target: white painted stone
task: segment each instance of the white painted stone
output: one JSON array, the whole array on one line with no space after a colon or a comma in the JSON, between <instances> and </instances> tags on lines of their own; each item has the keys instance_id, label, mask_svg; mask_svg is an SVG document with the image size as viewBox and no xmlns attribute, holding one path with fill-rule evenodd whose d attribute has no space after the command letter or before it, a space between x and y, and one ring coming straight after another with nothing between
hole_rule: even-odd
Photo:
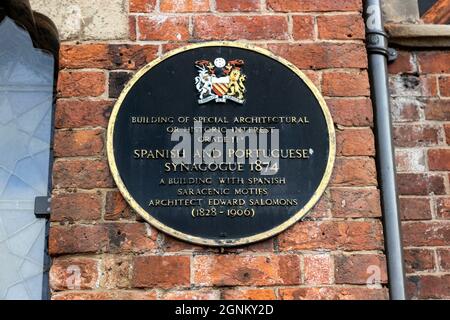
<instances>
[{"instance_id":1,"label":"white painted stone","mask_svg":"<svg viewBox=\"0 0 450 320\"><path fill-rule=\"evenodd\" d=\"M421 121L424 117L423 114L423 110L425 106L424 102L419 99L421 98L407 96L405 97L400 96L392 99L392 107L391 111L392 117L395 122L400 122L411 121L410 119L403 116L405 108L414 108L417 112Z\"/></svg>"},{"instance_id":2,"label":"white painted stone","mask_svg":"<svg viewBox=\"0 0 450 320\"><path fill-rule=\"evenodd\" d=\"M415 48L420 47L424 47L428 48L433 47L450 47L450 25L417 24L386 23L385 28L389 35L389 43L392 44L392 43Z\"/></svg>"},{"instance_id":3,"label":"white painted stone","mask_svg":"<svg viewBox=\"0 0 450 320\"><path fill-rule=\"evenodd\" d=\"M384 17L385 22L403 22L403 23L407 22L411 23L418 22L420 19L418 4L417 0L386 0L382 2Z\"/></svg>"},{"instance_id":4,"label":"white painted stone","mask_svg":"<svg viewBox=\"0 0 450 320\"><path fill-rule=\"evenodd\" d=\"M425 159L424 154L422 149L404 149L395 151L397 160L396 162L397 172L405 172L422 173L426 171Z\"/></svg>"},{"instance_id":5,"label":"white painted stone","mask_svg":"<svg viewBox=\"0 0 450 320\"><path fill-rule=\"evenodd\" d=\"M389 81L391 93L391 96L396 97L400 96L403 97L418 97L423 96L426 91L427 93L427 88L418 76L412 75L395 75L389 77Z\"/></svg>"},{"instance_id":6,"label":"white painted stone","mask_svg":"<svg viewBox=\"0 0 450 320\"><path fill-rule=\"evenodd\" d=\"M61 40L104 40L123 39L128 38L129 30L127 4L127 0L30 0L30 4L34 10L43 14L50 18L57 26Z\"/></svg>"}]
</instances>

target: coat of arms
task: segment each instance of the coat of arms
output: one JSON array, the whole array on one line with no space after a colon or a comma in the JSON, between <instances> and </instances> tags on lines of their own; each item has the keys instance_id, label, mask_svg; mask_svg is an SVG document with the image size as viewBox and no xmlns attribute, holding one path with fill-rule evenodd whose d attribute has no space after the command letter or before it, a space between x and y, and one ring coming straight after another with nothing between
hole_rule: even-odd
<instances>
[{"instance_id":1,"label":"coat of arms","mask_svg":"<svg viewBox=\"0 0 450 320\"><path fill-rule=\"evenodd\" d=\"M200 60L195 62L199 74L195 79L195 84L196 88L199 93L199 98L198 103L203 104L213 100L216 102L226 102L227 100L231 100L242 105L245 101L244 94L246 90L244 83L246 79L246 75L241 71L244 64L244 60L233 60L226 62L226 60L220 57L215 59L213 63L207 60Z\"/></svg>"}]
</instances>

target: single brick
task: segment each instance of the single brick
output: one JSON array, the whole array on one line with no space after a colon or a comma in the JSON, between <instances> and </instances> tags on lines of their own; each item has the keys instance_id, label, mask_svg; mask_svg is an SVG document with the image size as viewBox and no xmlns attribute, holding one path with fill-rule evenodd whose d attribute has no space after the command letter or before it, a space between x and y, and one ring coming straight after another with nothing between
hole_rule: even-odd
<instances>
[{"instance_id":1,"label":"single brick","mask_svg":"<svg viewBox=\"0 0 450 320\"><path fill-rule=\"evenodd\" d=\"M190 43L184 42L172 42L170 43L166 43L161 45L163 54L168 52L179 48L185 46L189 44Z\"/></svg>"},{"instance_id":2,"label":"single brick","mask_svg":"<svg viewBox=\"0 0 450 320\"><path fill-rule=\"evenodd\" d=\"M313 285L328 284L331 282L332 274L332 270L333 260L329 254L308 254L303 256L304 276L304 283L307 285Z\"/></svg>"},{"instance_id":3,"label":"single brick","mask_svg":"<svg viewBox=\"0 0 450 320\"><path fill-rule=\"evenodd\" d=\"M111 72L109 76L109 97L112 98L118 98L120 95L122 91L125 86L129 81L132 78L133 74L129 72L125 72L119 71L121 72Z\"/></svg>"},{"instance_id":4,"label":"single brick","mask_svg":"<svg viewBox=\"0 0 450 320\"><path fill-rule=\"evenodd\" d=\"M337 158L336 160L332 178L332 182L331 182L333 186L377 186L377 174L376 169L375 162L373 158L365 157L356 157L354 158Z\"/></svg>"},{"instance_id":5,"label":"single brick","mask_svg":"<svg viewBox=\"0 0 450 320\"><path fill-rule=\"evenodd\" d=\"M94 127L99 126L105 128L107 127L109 117L112 109L113 103L112 101L95 100L74 100L58 99L56 104L55 119L55 128L67 128Z\"/></svg>"},{"instance_id":6,"label":"single brick","mask_svg":"<svg viewBox=\"0 0 450 320\"><path fill-rule=\"evenodd\" d=\"M70 222L84 220L97 220L101 218L102 204L101 196L97 193L57 193L52 196L51 209L51 221L56 222L61 222L68 221Z\"/></svg>"},{"instance_id":7,"label":"single brick","mask_svg":"<svg viewBox=\"0 0 450 320\"><path fill-rule=\"evenodd\" d=\"M105 217L104 215L105 220L112 220L129 219L132 215L130 207L128 205L119 191L109 191L106 193L105 210Z\"/></svg>"},{"instance_id":8,"label":"single brick","mask_svg":"<svg viewBox=\"0 0 450 320\"><path fill-rule=\"evenodd\" d=\"M142 68L156 58L158 54L158 45L141 45L119 44L114 44L108 46L108 52L109 58L111 62L111 69L123 69L134 70Z\"/></svg>"},{"instance_id":9,"label":"single brick","mask_svg":"<svg viewBox=\"0 0 450 320\"><path fill-rule=\"evenodd\" d=\"M407 273L411 273L425 271L434 271L434 255L433 250L425 249L405 249L404 254L405 268Z\"/></svg>"},{"instance_id":10,"label":"single brick","mask_svg":"<svg viewBox=\"0 0 450 320\"><path fill-rule=\"evenodd\" d=\"M416 275L407 277L407 283L406 287L407 295L408 299L450 299L450 275Z\"/></svg>"},{"instance_id":11,"label":"single brick","mask_svg":"<svg viewBox=\"0 0 450 320\"><path fill-rule=\"evenodd\" d=\"M380 221L306 221L295 225L283 233L278 237L280 251L301 250L313 250L317 248L335 250L377 250L383 248L383 244L382 227Z\"/></svg>"},{"instance_id":12,"label":"single brick","mask_svg":"<svg viewBox=\"0 0 450 320\"><path fill-rule=\"evenodd\" d=\"M442 270L449 271L450 271L450 249L447 248L437 249L438 256L438 260L439 266Z\"/></svg>"},{"instance_id":13,"label":"single brick","mask_svg":"<svg viewBox=\"0 0 450 320\"><path fill-rule=\"evenodd\" d=\"M450 76L446 75L443 75L439 77L439 84L440 92L441 96L446 97L450 97Z\"/></svg>"},{"instance_id":14,"label":"single brick","mask_svg":"<svg viewBox=\"0 0 450 320\"><path fill-rule=\"evenodd\" d=\"M365 33L364 22L360 14L355 14L349 15L325 15L317 17L318 31L319 39L342 40L354 39L358 39L362 40L365 39Z\"/></svg>"},{"instance_id":15,"label":"single brick","mask_svg":"<svg viewBox=\"0 0 450 320\"><path fill-rule=\"evenodd\" d=\"M445 194L445 186L443 177L438 175L425 174L407 173L398 173L397 176L398 190L400 195L426 195L435 194L440 195Z\"/></svg>"},{"instance_id":16,"label":"single brick","mask_svg":"<svg viewBox=\"0 0 450 320\"><path fill-rule=\"evenodd\" d=\"M421 109L423 109L424 105L420 98L413 97L396 97L392 99L392 108L391 112L392 118L394 122L411 122L420 120L421 113Z\"/></svg>"},{"instance_id":17,"label":"single brick","mask_svg":"<svg viewBox=\"0 0 450 320\"><path fill-rule=\"evenodd\" d=\"M333 287L316 287L294 288L281 288L279 292L281 300L384 300L388 299L388 293L386 288L373 289L365 286L357 287L350 287L337 286Z\"/></svg>"},{"instance_id":18,"label":"single brick","mask_svg":"<svg viewBox=\"0 0 450 320\"><path fill-rule=\"evenodd\" d=\"M404 223L402 228L403 232L403 242L405 247L414 246L414 247L421 246L443 246L448 245L448 240L450 236L450 223L447 221L436 222L408 222Z\"/></svg>"},{"instance_id":19,"label":"single brick","mask_svg":"<svg viewBox=\"0 0 450 320\"><path fill-rule=\"evenodd\" d=\"M222 291L222 298L225 300L276 300L276 296L273 289L231 289Z\"/></svg>"},{"instance_id":20,"label":"single brick","mask_svg":"<svg viewBox=\"0 0 450 320\"><path fill-rule=\"evenodd\" d=\"M301 69L319 69L342 68L367 68L367 55L363 44L349 43L329 43L325 42L323 43L282 44L269 44L268 48L276 54L288 60ZM367 89L368 87L368 78L367 80Z\"/></svg>"},{"instance_id":21,"label":"single brick","mask_svg":"<svg viewBox=\"0 0 450 320\"><path fill-rule=\"evenodd\" d=\"M389 77L390 92L392 97L404 97L408 98L415 97L433 97L437 95L437 91L438 87L437 78L435 75L425 75L407 74L401 73L403 74L393 75Z\"/></svg>"},{"instance_id":22,"label":"single brick","mask_svg":"<svg viewBox=\"0 0 450 320\"><path fill-rule=\"evenodd\" d=\"M69 291L57 293L52 295L52 300L157 300L157 293L153 291L148 291L116 290L114 291Z\"/></svg>"},{"instance_id":23,"label":"single brick","mask_svg":"<svg viewBox=\"0 0 450 320\"><path fill-rule=\"evenodd\" d=\"M207 249L209 248L203 246L197 245L183 241L177 239L166 234L163 234L163 242L162 240L164 251L167 252L196 252L211 251Z\"/></svg>"},{"instance_id":24,"label":"single brick","mask_svg":"<svg viewBox=\"0 0 450 320\"><path fill-rule=\"evenodd\" d=\"M134 16L129 16L129 37L131 41L136 41L137 39L137 28L136 17Z\"/></svg>"},{"instance_id":25,"label":"single brick","mask_svg":"<svg viewBox=\"0 0 450 320\"><path fill-rule=\"evenodd\" d=\"M214 286L221 286L250 285L256 286L267 285L288 285L299 284L300 280L300 261L298 256L294 255L290 255L276 256L272 255L268 256L243 256L233 255L211 256L200 255L202 256L195 256L193 268L194 272L194 281L197 285Z\"/></svg>"},{"instance_id":26,"label":"single brick","mask_svg":"<svg viewBox=\"0 0 450 320\"><path fill-rule=\"evenodd\" d=\"M64 71L59 72L58 85L58 97L97 97L103 94L105 91L106 78L104 72L98 71L86 71L80 72Z\"/></svg>"},{"instance_id":27,"label":"single brick","mask_svg":"<svg viewBox=\"0 0 450 320\"><path fill-rule=\"evenodd\" d=\"M109 252L124 252L143 253L155 250L158 246L156 239L156 232L152 232L152 229L147 229L146 223L108 223L106 226L108 231L109 243Z\"/></svg>"},{"instance_id":28,"label":"single brick","mask_svg":"<svg viewBox=\"0 0 450 320\"><path fill-rule=\"evenodd\" d=\"M348 0L344 1L326 0L315 1L307 0L297 0L293 1L279 0L267 0L267 7L269 10L285 12L296 12L313 11L311 12L320 11L362 11L362 4L360 0Z\"/></svg>"},{"instance_id":29,"label":"single brick","mask_svg":"<svg viewBox=\"0 0 450 320\"><path fill-rule=\"evenodd\" d=\"M160 12L171 12L176 13L193 12L197 13L200 12L205 12L210 11L209 0L161 0L160 5Z\"/></svg>"},{"instance_id":30,"label":"single brick","mask_svg":"<svg viewBox=\"0 0 450 320\"><path fill-rule=\"evenodd\" d=\"M315 86L319 89L321 85L320 80L321 74L320 76L320 71L314 70L301 70L301 71L308 79L312 81Z\"/></svg>"},{"instance_id":31,"label":"single brick","mask_svg":"<svg viewBox=\"0 0 450 320\"><path fill-rule=\"evenodd\" d=\"M103 252L107 250L109 245L108 234L106 226L102 225L75 225L71 226L51 226L49 233L49 251L50 255L72 254L85 253L92 253Z\"/></svg>"},{"instance_id":32,"label":"single brick","mask_svg":"<svg viewBox=\"0 0 450 320\"><path fill-rule=\"evenodd\" d=\"M410 149L399 149L395 150L395 157L397 172L423 172L427 171L425 161L426 163L425 157L424 150L420 148L414 148Z\"/></svg>"},{"instance_id":33,"label":"single brick","mask_svg":"<svg viewBox=\"0 0 450 320\"><path fill-rule=\"evenodd\" d=\"M335 257L335 282L338 284L364 284L368 283L374 285L379 285L383 283L387 283L387 273L385 256L376 254L354 254L350 255L340 254Z\"/></svg>"},{"instance_id":34,"label":"single brick","mask_svg":"<svg viewBox=\"0 0 450 320\"><path fill-rule=\"evenodd\" d=\"M373 131L370 129L348 129L346 130L336 130L336 136L337 156L375 156L375 144Z\"/></svg>"},{"instance_id":35,"label":"single brick","mask_svg":"<svg viewBox=\"0 0 450 320\"><path fill-rule=\"evenodd\" d=\"M129 7L130 12L135 13L146 13L151 12L155 9L157 0L130 0Z\"/></svg>"},{"instance_id":36,"label":"single brick","mask_svg":"<svg viewBox=\"0 0 450 320\"><path fill-rule=\"evenodd\" d=\"M107 162L103 160L84 160L77 159L75 160L63 160L65 161L58 160L54 163L53 170L53 178L54 188L81 188L85 189L104 188L110 188L114 187L114 184Z\"/></svg>"},{"instance_id":37,"label":"single brick","mask_svg":"<svg viewBox=\"0 0 450 320\"><path fill-rule=\"evenodd\" d=\"M109 44L79 44L75 45L62 45L60 51L60 67L72 69L90 68L121 69L134 70L142 67L157 57L158 51L158 45L153 45Z\"/></svg>"},{"instance_id":38,"label":"single brick","mask_svg":"<svg viewBox=\"0 0 450 320\"><path fill-rule=\"evenodd\" d=\"M444 124L444 126L446 141L447 145L450 145L450 124Z\"/></svg>"},{"instance_id":39,"label":"single brick","mask_svg":"<svg viewBox=\"0 0 450 320\"><path fill-rule=\"evenodd\" d=\"M260 0L232 0L234 1L226 0L216 0L216 10L220 12L246 12L259 11L260 9Z\"/></svg>"},{"instance_id":40,"label":"single brick","mask_svg":"<svg viewBox=\"0 0 450 320\"><path fill-rule=\"evenodd\" d=\"M188 287L190 284L190 258L187 256L139 256L133 258L133 266L132 285L137 288L151 288L155 287L169 289L176 287Z\"/></svg>"},{"instance_id":41,"label":"single brick","mask_svg":"<svg viewBox=\"0 0 450 320\"><path fill-rule=\"evenodd\" d=\"M393 129L393 139L395 146L400 147L417 147L432 146L438 144L439 138L439 128L433 125L401 124L403 125L395 125Z\"/></svg>"},{"instance_id":42,"label":"single brick","mask_svg":"<svg viewBox=\"0 0 450 320\"><path fill-rule=\"evenodd\" d=\"M125 256L113 255L102 255L100 280L99 283L101 288L110 289L125 288L129 288L131 285L130 280L131 282L130 276L131 264L130 257Z\"/></svg>"},{"instance_id":43,"label":"single brick","mask_svg":"<svg viewBox=\"0 0 450 320\"><path fill-rule=\"evenodd\" d=\"M108 54L108 44L92 44L72 45L68 45L64 44L60 46L59 57L60 68L69 68L73 69L80 68L105 68L109 67L111 63Z\"/></svg>"},{"instance_id":44,"label":"single brick","mask_svg":"<svg viewBox=\"0 0 450 320\"><path fill-rule=\"evenodd\" d=\"M85 130L56 130L54 137L54 153L55 157L91 156L101 155L104 147L104 129L87 129Z\"/></svg>"},{"instance_id":45,"label":"single brick","mask_svg":"<svg viewBox=\"0 0 450 320\"><path fill-rule=\"evenodd\" d=\"M413 58L411 53L406 51L400 51L399 49L397 59L392 63L389 64L388 69L390 74L411 73L415 72L415 64L414 66Z\"/></svg>"},{"instance_id":46,"label":"single brick","mask_svg":"<svg viewBox=\"0 0 450 320\"><path fill-rule=\"evenodd\" d=\"M423 52L418 52L417 55L421 73L450 73L450 52L446 51L427 51Z\"/></svg>"},{"instance_id":47,"label":"single brick","mask_svg":"<svg viewBox=\"0 0 450 320\"><path fill-rule=\"evenodd\" d=\"M437 215L439 218L449 220L450 218L450 197L443 197L445 198L440 198L436 199L436 211Z\"/></svg>"},{"instance_id":48,"label":"single brick","mask_svg":"<svg viewBox=\"0 0 450 320\"><path fill-rule=\"evenodd\" d=\"M294 15L292 18L293 28L292 32L293 34L293 38L296 40L306 40L311 39L311 41L314 37L314 18L313 16L305 15Z\"/></svg>"},{"instance_id":49,"label":"single brick","mask_svg":"<svg viewBox=\"0 0 450 320\"><path fill-rule=\"evenodd\" d=\"M164 292L161 298L163 300L219 300L220 292L216 290L204 289L195 290L173 291Z\"/></svg>"},{"instance_id":50,"label":"single brick","mask_svg":"<svg viewBox=\"0 0 450 320\"><path fill-rule=\"evenodd\" d=\"M425 110L425 115L427 120L450 121L450 99L437 99L439 100L433 99L435 100L430 100L426 101Z\"/></svg>"},{"instance_id":51,"label":"single brick","mask_svg":"<svg viewBox=\"0 0 450 320\"><path fill-rule=\"evenodd\" d=\"M137 22L139 30L140 37L139 38L140 40L171 41L183 41L189 39L189 26L188 28L189 21L188 17L180 16L173 17L163 16L139 16Z\"/></svg>"},{"instance_id":52,"label":"single brick","mask_svg":"<svg viewBox=\"0 0 450 320\"><path fill-rule=\"evenodd\" d=\"M330 217L329 216L330 208L331 206L328 192L325 192L314 206L307 214L304 219L307 220L316 220L320 218Z\"/></svg>"},{"instance_id":53,"label":"single brick","mask_svg":"<svg viewBox=\"0 0 450 320\"><path fill-rule=\"evenodd\" d=\"M369 98L327 98L326 101L332 115L334 122L339 125L346 126L373 126L373 111L371 102Z\"/></svg>"},{"instance_id":54,"label":"single brick","mask_svg":"<svg viewBox=\"0 0 450 320\"><path fill-rule=\"evenodd\" d=\"M99 269L99 261L91 258L77 257L72 258L56 258L52 260L52 264L49 275L49 280L51 289L56 291L65 290L74 290L93 289L97 287L97 281L99 277L98 271Z\"/></svg>"},{"instance_id":55,"label":"single brick","mask_svg":"<svg viewBox=\"0 0 450 320\"><path fill-rule=\"evenodd\" d=\"M238 39L257 40L265 39L280 40L288 40L288 27L287 18L283 16L266 16L262 15L256 16L225 16L221 17L213 15L207 15L205 16L195 16L193 22L194 26L193 33L194 38L204 40L234 40Z\"/></svg>"},{"instance_id":56,"label":"single brick","mask_svg":"<svg viewBox=\"0 0 450 320\"><path fill-rule=\"evenodd\" d=\"M381 217L381 212L380 197L379 190L375 189L364 189L342 188L331 188L331 212L334 217L356 218L365 217Z\"/></svg>"},{"instance_id":57,"label":"single brick","mask_svg":"<svg viewBox=\"0 0 450 320\"><path fill-rule=\"evenodd\" d=\"M430 220L432 217L430 203L430 199L421 197L399 197L401 220Z\"/></svg>"},{"instance_id":58,"label":"single brick","mask_svg":"<svg viewBox=\"0 0 450 320\"><path fill-rule=\"evenodd\" d=\"M326 72L323 74L322 87L323 94L326 96L340 97L363 96L370 96L370 90L368 76L367 71L358 71L354 72L342 71L333 71L331 72Z\"/></svg>"},{"instance_id":59,"label":"single brick","mask_svg":"<svg viewBox=\"0 0 450 320\"><path fill-rule=\"evenodd\" d=\"M274 243L273 238L269 238L269 239L246 245L240 245L240 246L224 248L223 251L225 253L241 253L245 252L262 253L270 253L274 251Z\"/></svg>"},{"instance_id":60,"label":"single brick","mask_svg":"<svg viewBox=\"0 0 450 320\"><path fill-rule=\"evenodd\" d=\"M450 149L431 149L429 150L428 151L428 161L429 169L432 171L450 171Z\"/></svg>"}]
</instances>

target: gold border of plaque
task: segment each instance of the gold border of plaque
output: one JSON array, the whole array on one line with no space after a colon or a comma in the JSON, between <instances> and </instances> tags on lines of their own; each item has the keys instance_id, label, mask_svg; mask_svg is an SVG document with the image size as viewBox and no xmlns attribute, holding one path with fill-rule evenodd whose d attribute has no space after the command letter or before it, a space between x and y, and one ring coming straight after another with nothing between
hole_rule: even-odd
<instances>
[{"instance_id":1,"label":"gold border of plaque","mask_svg":"<svg viewBox=\"0 0 450 320\"><path fill-rule=\"evenodd\" d=\"M109 122L107 132L107 153L109 165L114 179L121 193L131 207L145 219L149 223L158 229L176 238L196 244L220 247L228 247L248 244L266 239L278 234L285 230L297 222L309 212L318 201L324 192L330 180L334 164L336 151L336 141L333 121L329 110L324 99L319 91L309 78L293 64L282 58L275 55L268 50L245 43L222 41L214 41L189 45L173 50L154 60L138 71L134 76L127 84L120 95L112 111ZM134 85L141 77L155 66L165 60L180 53L198 48L215 46L232 47L253 51L271 58L282 64L294 72L310 89L318 101L320 105L327 123L329 138L329 156L325 172L320 184L313 195L303 208L285 222L265 232L248 237L235 239L213 240L189 235L178 231L163 224L153 217L136 202L125 186L121 178L116 165L114 154L113 137L116 118L123 102L128 93Z\"/></svg>"}]
</instances>

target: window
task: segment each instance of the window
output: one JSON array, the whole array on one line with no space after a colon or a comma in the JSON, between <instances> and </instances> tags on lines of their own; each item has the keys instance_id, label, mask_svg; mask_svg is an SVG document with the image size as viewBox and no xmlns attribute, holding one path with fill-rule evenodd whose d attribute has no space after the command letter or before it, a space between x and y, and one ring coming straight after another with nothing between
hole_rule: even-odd
<instances>
[{"instance_id":1,"label":"window","mask_svg":"<svg viewBox=\"0 0 450 320\"><path fill-rule=\"evenodd\" d=\"M450 0L418 0L420 16L424 23L437 24L450 24Z\"/></svg>"},{"instance_id":2,"label":"window","mask_svg":"<svg viewBox=\"0 0 450 320\"><path fill-rule=\"evenodd\" d=\"M418 47L427 48L433 47L438 48L446 48L450 46L450 0L384 0L383 3L385 23L385 27L390 37L389 42L395 45L418 48Z\"/></svg>"},{"instance_id":3,"label":"window","mask_svg":"<svg viewBox=\"0 0 450 320\"><path fill-rule=\"evenodd\" d=\"M38 34L46 28L37 26L29 33L31 21L18 21L8 16L12 9L7 5L0 10L0 163L0 299L38 299L47 298L48 285L47 272L48 258L46 254L48 222L45 218L35 217L35 197L45 197L49 194L51 147L55 66L54 54L38 47L40 38L44 39L44 47L52 44L48 35L38 38ZM27 17L17 10L18 16ZM42 15L33 21L43 20Z\"/></svg>"}]
</instances>

